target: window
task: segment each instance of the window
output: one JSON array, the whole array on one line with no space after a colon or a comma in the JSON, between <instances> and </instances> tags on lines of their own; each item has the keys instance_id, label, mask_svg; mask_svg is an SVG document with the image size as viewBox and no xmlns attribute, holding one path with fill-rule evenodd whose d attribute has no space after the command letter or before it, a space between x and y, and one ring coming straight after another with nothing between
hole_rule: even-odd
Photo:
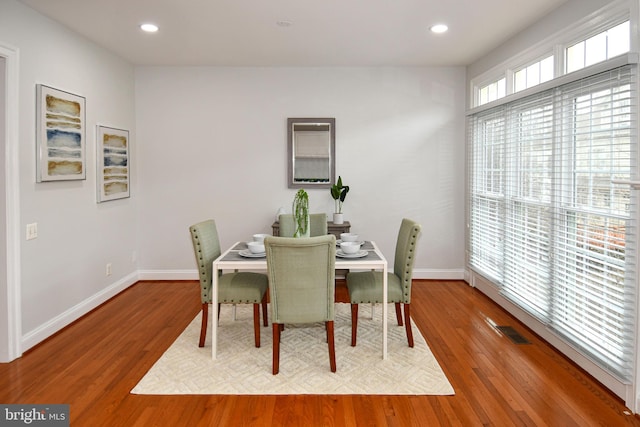
<instances>
[{"instance_id":1,"label":"window","mask_svg":"<svg viewBox=\"0 0 640 427\"><path fill-rule=\"evenodd\" d=\"M514 76L514 92L516 92L529 88L550 80L554 78L554 58L552 55L519 70L515 71Z\"/></svg>"},{"instance_id":2,"label":"window","mask_svg":"<svg viewBox=\"0 0 640 427\"><path fill-rule=\"evenodd\" d=\"M479 106L496 100L502 98L506 95L506 80L504 77L500 79L484 86L480 88L479 93Z\"/></svg>"},{"instance_id":3,"label":"window","mask_svg":"<svg viewBox=\"0 0 640 427\"><path fill-rule=\"evenodd\" d=\"M593 35L590 23L583 24L579 28L553 37L540 43L498 67L488 70L485 74L475 77L472 81L472 107L481 106L556 78L629 52L631 47L631 27L629 19L620 23L622 12L613 8L607 7L607 11L602 11L602 17L610 22L615 22L612 27ZM568 46L568 40L581 40ZM556 64L564 64L564 67L556 67ZM541 58L545 51L548 56ZM555 56L548 53L555 52ZM496 79L498 75L504 76ZM529 64L523 67L523 63Z\"/></svg>"},{"instance_id":4,"label":"window","mask_svg":"<svg viewBox=\"0 0 640 427\"><path fill-rule=\"evenodd\" d=\"M566 49L566 72L569 73L628 52L630 48L630 29L629 20L616 26L575 44Z\"/></svg>"},{"instance_id":5,"label":"window","mask_svg":"<svg viewBox=\"0 0 640 427\"><path fill-rule=\"evenodd\" d=\"M504 296L537 318L607 371L622 379L630 379L633 373L634 313L635 290L636 200L629 187L613 184L611 180L631 180L635 175L637 120L635 66L629 65L540 92L472 115L469 121L469 204L470 208L469 259L471 268L495 282Z\"/></svg>"}]
</instances>

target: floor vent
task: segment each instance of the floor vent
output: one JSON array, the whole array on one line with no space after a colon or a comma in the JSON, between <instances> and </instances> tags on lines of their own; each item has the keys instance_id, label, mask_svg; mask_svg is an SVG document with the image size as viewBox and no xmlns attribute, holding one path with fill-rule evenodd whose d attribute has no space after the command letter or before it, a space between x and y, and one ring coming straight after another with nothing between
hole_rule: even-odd
<instances>
[{"instance_id":1,"label":"floor vent","mask_svg":"<svg viewBox=\"0 0 640 427\"><path fill-rule=\"evenodd\" d=\"M530 341L529 341L512 327L510 326L496 326L496 328L510 339L513 343L518 344L530 344Z\"/></svg>"}]
</instances>

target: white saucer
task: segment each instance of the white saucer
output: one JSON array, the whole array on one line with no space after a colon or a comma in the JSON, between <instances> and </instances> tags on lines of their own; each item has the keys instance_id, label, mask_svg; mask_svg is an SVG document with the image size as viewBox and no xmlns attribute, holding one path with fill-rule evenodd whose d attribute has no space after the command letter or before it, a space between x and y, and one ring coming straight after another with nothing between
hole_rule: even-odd
<instances>
[{"instance_id":1,"label":"white saucer","mask_svg":"<svg viewBox=\"0 0 640 427\"><path fill-rule=\"evenodd\" d=\"M367 250L360 250L357 252L352 254L348 254L344 253L341 249L337 249L336 251L336 255L337 257L346 258L360 258L366 256L367 256L368 252Z\"/></svg>"},{"instance_id":2,"label":"white saucer","mask_svg":"<svg viewBox=\"0 0 640 427\"><path fill-rule=\"evenodd\" d=\"M250 249L246 249L244 250L240 250L238 253L240 256L248 258L261 258L266 256L266 252L258 253L254 253L249 250Z\"/></svg>"}]
</instances>

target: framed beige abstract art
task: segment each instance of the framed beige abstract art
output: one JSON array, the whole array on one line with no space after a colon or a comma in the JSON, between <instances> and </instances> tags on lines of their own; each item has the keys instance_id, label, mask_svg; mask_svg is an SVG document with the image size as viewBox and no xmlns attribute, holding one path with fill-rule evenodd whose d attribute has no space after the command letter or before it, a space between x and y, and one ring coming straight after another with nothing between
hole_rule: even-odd
<instances>
[{"instance_id":1,"label":"framed beige abstract art","mask_svg":"<svg viewBox=\"0 0 640 427\"><path fill-rule=\"evenodd\" d=\"M97 165L96 169L97 175L97 199L98 203L112 200L126 198L130 196L130 175L129 156L130 150L129 131L98 125L97 128Z\"/></svg>"},{"instance_id":2,"label":"framed beige abstract art","mask_svg":"<svg viewBox=\"0 0 640 427\"><path fill-rule=\"evenodd\" d=\"M36 101L37 123L36 137L37 143L37 182L51 181L80 180L86 179L85 147L85 101L83 97L47 86L38 83L36 87L37 97Z\"/></svg>"}]
</instances>

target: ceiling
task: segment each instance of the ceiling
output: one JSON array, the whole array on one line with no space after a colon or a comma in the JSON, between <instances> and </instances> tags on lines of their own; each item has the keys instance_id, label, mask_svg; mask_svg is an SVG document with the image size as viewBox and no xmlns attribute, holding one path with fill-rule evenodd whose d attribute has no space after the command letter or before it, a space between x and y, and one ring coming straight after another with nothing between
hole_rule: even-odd
<instances>
[{"instance_id":1,"label":"ceiling","mask_svg":"<svg viewBox=\"0 0 640 427\"><path fill-rule=\"evenodd\" d=\"M307 0L20 0L25 4L137 65L291 66L457 66L470 64L562 4L567 0L327 0L313 2ZM443 21L450 27L447 33L438 35L430 33L429 26ZM142 33L139 24L149 21L158 25L161 29L155 34Z\"/></svg>"}]
</instances>

